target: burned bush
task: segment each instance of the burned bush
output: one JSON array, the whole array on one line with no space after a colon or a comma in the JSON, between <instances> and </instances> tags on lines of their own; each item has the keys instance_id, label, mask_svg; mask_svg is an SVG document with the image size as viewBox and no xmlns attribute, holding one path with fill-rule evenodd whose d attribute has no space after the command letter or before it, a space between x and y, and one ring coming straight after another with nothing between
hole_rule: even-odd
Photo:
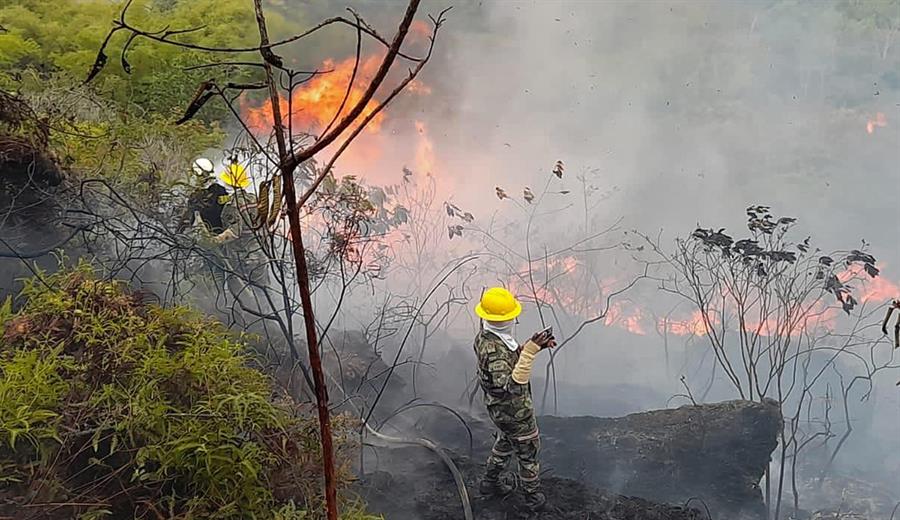
<instances>
[{"instance_id":1,"label":"burned bush","mask_svg":"<svg viewBox=\"0 0 900 520\"><path fill-rule=\"evenodd\" d=\"M51 195L53 189L62 183L64 174L58 162L49 149L49 128L45 121L40 120L28 104L18 97L0 90L0 208L3 214L4 235L13 235L16 228L37 221L47 220L48 215L55 214L57 207Z\"/></svg>"}]
</instances>

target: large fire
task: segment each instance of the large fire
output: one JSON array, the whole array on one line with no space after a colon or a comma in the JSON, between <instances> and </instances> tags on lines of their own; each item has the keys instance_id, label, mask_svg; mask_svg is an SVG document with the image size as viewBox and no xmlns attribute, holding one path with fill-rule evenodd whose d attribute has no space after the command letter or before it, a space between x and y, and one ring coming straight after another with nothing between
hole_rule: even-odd
<instances>
[{"instance_id":1,"label":"large fire","mask_svg":"<svg viewBox=\"0 0 900 520\"><path fill-rule=\"evenodd\" d=\"M405 166L422 175L434 172L436 163L435 152L425 121L409 121L396 117L388 132L384 126L390 110L375 112L382 100L379 91L365 105L355 124L359 124L368 117L372 118L350 147L344 152L336 164L336 175L355 175L371 184L385 185L396 182ZM338 61L331 59L325 60L319 68L320 73L293 89L290 99L280 98L279 103L284 125L295 135L304 133L319 135L332 128L362 100L366 89L381 64L382 55L376 54L360 58L354 77L355 56ZM242 116L249 129L257 135L267 135L273 127L273 107L269 99L256 107L244 98L241 105ZM419 96L431 94L431 88L415 79L406 88L406 92ZM411 30L414 38L428 30L427 24L414 24ZM340 139L327 149L322 157L327 159L339 144ZM391 88L397 81L388 81L384 88ZM357 126L352 126L342 136L346 136Z\"/></svg>"},{"instance_id":2,"label":"large fire","mask_svg":"<svg viewBox=\"0 0 900 520\"><path fill-rule=\"evenodd\" d=\"M605 311L603 323L608 326L620 328L637 335L646 335L648 330L679 336L703 336L709 333L709 326L718 327L725 316L705 316L699 311L662 318L631 300L614 299L607 303L607 295L623 287L622 281L595 278L581 260L571 256L561 256L535 263L537 279L552 282L533 286L524 282L527 266L509 283L514 292L553 306L572 316L590 319ZM373 117L359 137L341 158L337 167L337 175L353 174L371 183L389 185L397 182L402 169L408 166L417 174L432 176L440 193L449 192L450 177L437 175L438 158L425 121L411 120L406 128L402 119L385 130L388 112L380 112ZM348 88L353 72L355 58L351 57L340 61L325 60L319 69L321 73L294 89L290 100L279 99L285 125L295 133L319 134L335 124L361 100L365 89L381 62L381 55L372 55L360 59L353 84ZM900 296L900 287L883 277L871 279L849 270L838 275L843 283L855 278L853 295L859 302L877 305ZM272 127L272 107L270 101L254 107L243 99L241 109L247 126L257 134L268 134ZM763 336L782 333L799 334L803 326L778 324L770 317L760 317L753 323L745 323L745 329ZM823 300L807 311L808 317L818 325L833 330L842 312ZM878 113L865 124L868 135L887 125L886 115ZM425 84L414 80L406 91L416 95L429 95L432 89ZM377 94L363 108L359 121L373 114L380 102ZM410 32L418 38L430 34L426 24L414 24ZM410 139L396 139L398 131L413 139L413 144L408 144Z\"/></svg>"},{"instance_id":3,"label":"large fire","mask_svg":"<svg viewBox=\"0 0 900 520\"><path fill-rule=\"evenodd\" d=\"M648 330L655 330L660 334L687 337L700 337L710 333L710 328L719 328L724 321L730 329L738 325L734 310L725 308L725 316L713 308L706 314L696 309L687 316L683 313L662 317L631 299L613 298L607 310L607 295L623 287L623 281L614 279L592 280L582 262L572 256L562 256L553 259L534 263L534 278L540 282L533 289L528 282L526 265L510 283L511 290L529 300L538 298L541 302L569 315L581 319L592 319L604 312L603 323L607 326L622 329L636 335L646 335ZM797 336L814 327L832 331L837 329L844 313L829 294L809 302L801 308L793 309L791 319L776 316L774 312L761 316L749 311L745 317L744 330L751 334L766 337L781 335ZM852 295L860 305L878 306L900 296L900 286L882 276L872 278L854 266L838 273L838 279L852 287ZM548 284L540 284L544 280L554 280Z\"/></svg>"},{"instance_id":4,"label":"large fire","mask_svg":"<svg viewBox=\"0 0 900 520\"><path fill-rule=\"evenodd\" d=\"M351 57L339 62L329 59L324 61L320 68L320 73L294 90L290 102L282 97L279 103L285 126L290 124L295 132L321 132L337 117L338 121L363 99L364 87L374 75L381 61L379 57L374 55L360 60L354 83L348 92L347 87L352 77L355 59ZM248 127L255 132L263 134L268 133L273 125L273 110L271 101L267 100L262 106L254 108L246 105L242 106L245 120ZM384 113L377 113L364 131L375 133L379 132L384 118ZM364 107L361 119L368 117L373 113L378 105L378 101L372 98Z\"/></svg>"}]
</instances>

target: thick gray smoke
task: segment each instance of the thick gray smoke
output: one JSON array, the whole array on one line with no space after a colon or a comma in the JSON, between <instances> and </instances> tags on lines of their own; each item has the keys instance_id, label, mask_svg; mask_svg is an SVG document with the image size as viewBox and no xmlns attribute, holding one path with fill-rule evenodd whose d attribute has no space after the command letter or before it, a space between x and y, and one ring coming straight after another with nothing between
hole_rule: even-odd
<instances>
[{"instance_id":1,"label":"thick gray smoke","mask_svg":"<svg viewBox=\"0 0 900 520\"><path fill-rule=\"evenodd\" d=\"M557 207L574 206L537 225L542 236L572 234L571 224L581 219L579 175L585 174L604 200L593 209L598 227L623 217L623 227L654 235L662 229L665 243L697 226L725 227L737 234L744 228L744 209L751 204L770 204L777 213L799 218L798 236L810 234L822 249L853 248L867 240L887 280L900 283L900 248L897 243L900 148L900 46L891 45L900 14L884 8L886 19L873 17L877 7L842 3L718 2L455 2L439 41L437 57L421 76L433 93L404 99L389 116L390 120L425 120L433 142L435 175L446 184L442 195L485 221L509 209L508 201L497 201L493 187L501 186L518 199L525 185L539 191L557 160L564 160L567 174L558 189L572 190L570 202L561 195ZM358 9L389 31L404 3L394 2L395 13L364 3ZM436 12L450 4L430 0L422 12Z\"/></svg>"},{"instance_id":2,"label":"thick gray smoke","mask_svg":"<svg viewBox=\"0 0 900 520\"><path fill-rule=\"evenodd\" d=\"M821 240L844 244L865 237L888 266L899 260L894 223L900 215L891 193L898 185L898 50L891 42L895 26L873 27L850 7L835 3L804 4L763 2L455 2L438 47L438 55L421 78L434 90L430 96L414 99L406 114L395 111L392 117L422 118L431 124L438 165L436 174L453 178L455 200L493 209L493 186L537 186L559 158L567 163L571 189L579 172L594 169L603 188L620 188L605 207L610 217L625 216L632 227L684 232L697 222L741 226L744 206L766 202L785 214L795 214ZM403 3L394 1L397 12L387 13L363 3L359 11L376 18L387 32ZM437 12L444 2L425 2L422 12Z\"/></svg>"},{"instance_id":3,"label":"thick gray smoke","mask_svg":"<svg viewBox=\"0 0 900 520\"><path fill-rule=\"evenodd\" d=\"M888 30L856 30L858 24L836 6L757 3L486 2L469 8L482 21L472 35L464 18L448 25L442 57L426 75L456 111L433 122L444 124L435 146L441 159L458 157L445 168L460 181L457 196L483 203L492 196L493 185L536 185L557 158L565 160L571 173L596 167L601 185L620 189L606 207L610 218L623 214L630 225L649 231L661 228L680 234L695 224L740 226L744 207L753 203L769 204L786 214L798 216L818 239L840 245L866 238L888 267L900 261L895 224L900 213L892 195L898 185L898 84L895 67L900 49L888 48L884 60L881 52L890 35ZM887 126L875 126L867 133L867 121L877 119L882 112Z\"/></svg>"},{"instance_id":4,"label":"thick gray smoke","mask_svg":"<svg viewBox=\"0 0 900 520\"><path fill-rule=\"evenodd\" d=\"M557 160L565 161L566 175L555 189L571 191L550 204L564 209L534 226L540 241L576 237L582 217L580 174L596 189L590 229L622 219L622 228L662 235L664 245L700 225L742 233L747 205L769 204L777 214L798 217L798 236L810 235L823 250L856 248L865 239L889 283L900 284L900 257L897 197L900 187L900 46L897 42L900 8L895 3L837 2L456 2L440 38L436 57L420 78L432 94L406 97L389 114L386 127L395 131L399 141L414 142L411 121L424 121L433 146L435 176L440 180L439 200L449 199L481 220L513 220L509 202L496 199L495 185L521 200L523 187L542 188ZM702 369L683 366L686 352L707 348L702 338L674 346L670 360L663 355L662 340L652 331L636 336L600 323L558 358L559 413L622 413L667 405L667 398L681 389L677 378ZM894 375L885 376L842 459L850 470L878 462L880 472L897 471L900 461L882 455L897 446L891 433L900 419ZM387 34L404 8L404 2L362 2L357 9ZM435 346L436 371L445 373L466 365L469 347L467 337L454 348ZM650 307L655 296L652 286L630 296ZM535 313L527 313L518 333L525 337L536 324ZM435 13L451 3L428 0L422 11ZM615 257L610 273L627 270L628 257ZM459 319L454 329L472 332L472 320Z\"/></svg>"}]
</instances>

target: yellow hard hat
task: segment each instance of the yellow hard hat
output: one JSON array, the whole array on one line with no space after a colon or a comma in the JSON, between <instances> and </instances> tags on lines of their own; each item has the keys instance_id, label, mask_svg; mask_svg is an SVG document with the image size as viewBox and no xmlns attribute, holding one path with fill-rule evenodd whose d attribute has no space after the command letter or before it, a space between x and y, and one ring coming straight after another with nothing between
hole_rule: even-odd
<instances>
[{"instance_id":1,"label":"yellow hard hat","mask_svg":"<svg viewBox=\"0 0 900 520\"><path fill-rule=\"evenodd\" d=\"M489 321L506 321L514 319L521 313L522 309L521 305L512 293L501 287L494 287L485 291L482 296L480 303L476 305L475 310L476 314L483 319Z\"/></svg>"}]
</instances>

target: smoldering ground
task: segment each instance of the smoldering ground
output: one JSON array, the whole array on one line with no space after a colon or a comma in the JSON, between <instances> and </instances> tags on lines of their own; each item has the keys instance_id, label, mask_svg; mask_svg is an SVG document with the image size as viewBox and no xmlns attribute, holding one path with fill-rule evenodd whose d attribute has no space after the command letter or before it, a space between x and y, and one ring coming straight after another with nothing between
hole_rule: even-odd
<instances>
[{"instance_id":1,"label":"smoldering ground","mask_svg":"<svg viewBox=\"0 0 900 520\"><path fill-rule=\"evenodd\" d=\"M865 238L889 282L900 282L900 252L896 240L900 110L899 49L893 44L900 13L861 13L857 3L707 2L459 2L454 3L435 58L420 78L430 93L406 95L388 111L380 138L363 136L357 154L338 163L338 169L382 184L400 178L403 165L436 178L435 214L446 200L471 213L502 239L521 240L522 213L494 193L500 185L521 205L523 188L542 189L557 160L565 161L566 173L545 203L552 211L534 223L531 236L537 249L568 243L622 219L612 242L627 240L620 232L633 229L670 241L699 225L738 231L744 226L744 207L767 203L781 214L799 218L798 236L810 234L823 249L857 247ZM652 282L627 293L627 304L648 311L635 319L638 329L625 330L625 318L596 322L555 358L557 389L543 409L565 415L616 415L682 403L669 398L682 391L680 375L703 387L714 365L702 337L658 336L655 319L667 310ZM424 351L421 395L459 408L473 370L470 340L477 326L469 311L483 284L497 281L489 259L480 260L465 298L425 343L415 329L401 359ZM873 396L861 408L856 430L840 456L844 471L868 470L881 477L897 474L895 435L900 409L893 377L879 379ZM365 290L354 293L332 328L353 330L368 326L382 303ZM354 7L387 35L404 4L360 1ZM407 271L390 276L378 287L419 301L440 272L434 267L421 287L411 287ZM437 267L484 243L467 234L428 252ZM606 255L598 267L623 285L636 270L630 252ZM330 2L300 3L312 20L344 7ZM533 308L528 308L517 329L525 338L541 321ZM297 64L317 66L323 56L297 56ZM534 393L543 396L544 370L538 367ZM437 12L450 2L428 1L421 11ZM707 399L729 398L724 388L714 385ZM338 61L353 54L352 46L332 49ZM488 225L492 222L512 223L511 233ZM395 342L383 350L388 362L397 349ZM409 381L413 374L404 366L396 374ZM293 6L283 2L273 7L290 12ZM378 157L363 155L380 145Z\"/></svg>"},{"instance_id":2,"label":"smoldering ground","mask_svg":"<svg viewBox=\"0 0 900 520\"><path fill-rule=\"evenodd\" d=\"M769 204L780 214L798 218L797 237L811 235L822 250L859 247L864 239L877 259L889 288L896 287L900 257L896 234L900 112L899 50L893 41L900 18L893 4L838 2L799 4L780 2L453 2L449 25L432 66L421 77L432 93L403 99L385 123L399 137L415 138L413 121L425 122L433 147L433 175L442 182L439 197L474 213L480 221L513 221L521 216L494 192L498 185L520 201L525 187L540 191L557 160L564 160L567 174L554 189L569 192L545 203L560 211L536 222L531 232L538 246L622 219L622 229L635 229L669 242L701 225L741 233L749 204ZM654 318L649 316L642 335L626 332L613 323L594 326L556 358L560 413L618 414L671 404L669 397L681 391L680 375L705 381L712 364L701 338L661 338L653 328ZM894 377L880 378L840 459L848 472L875 469L882 477L897 471L896 440L890 433L900 419ZM435 384L436 396L446 401L459 392L472 371L469 338L476 324L466 315L446 324L446 337L429 342L426 356L443 385ZM359 12L384 26L403 5L370 2L357 5ZM397 174L415 152L407 151L406 161L387 153L371 177L381 180ZM628 294L630 300L651 310L659 297L651 283ZM628 272L630 255L610 256L606 267L613 273ZM521 337L539 325L535 311L529 308L518 329ZM583 216L581 194L589 185L593 188L589 219ZM447 3L425 2L424 12L441 10ZM662 342L671 343L667 364ZM726 397L714 388L707 398Z\"/></svg>"}]
</instances>

